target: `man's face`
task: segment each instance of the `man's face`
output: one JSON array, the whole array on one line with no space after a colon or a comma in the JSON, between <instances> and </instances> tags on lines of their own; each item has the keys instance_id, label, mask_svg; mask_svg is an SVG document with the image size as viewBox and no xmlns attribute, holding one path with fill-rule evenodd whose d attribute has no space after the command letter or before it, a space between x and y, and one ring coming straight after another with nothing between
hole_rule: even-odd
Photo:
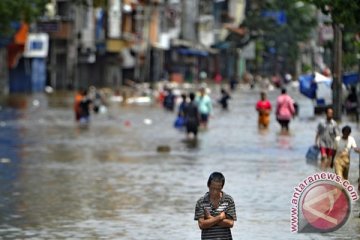
<instances>
[{"instance_id":1,"label":"man's face","mask_svg":"<svg viewBox=\"0 0 360 240\"><path fill-rule=\"evenodd\" d=\"M213 198L219 198L221 197L221 193L223 186L222 187L222 182L215 181L211 181L209 188L210 197Z\"/></svg>"},{"instance_id":2,"label":"man's face","mask_svg":"<svg viewBox=\"0 0 360 240\"><path fill-rule=\"evenodd\" d=\"M346 139L347 139L350 134L350 131L343 131L343 138Z\"/></svg>"},{"instance_id":3,"label":"man's face","mask_svg":"<svg viewBox=\"0 0 360 240\"><path fill-rule=\"evenodd\" d=\"M332 119L333 117L333 110L332 109L328 109L326 113L327 119Z\"/></svg>"}]
</instances>

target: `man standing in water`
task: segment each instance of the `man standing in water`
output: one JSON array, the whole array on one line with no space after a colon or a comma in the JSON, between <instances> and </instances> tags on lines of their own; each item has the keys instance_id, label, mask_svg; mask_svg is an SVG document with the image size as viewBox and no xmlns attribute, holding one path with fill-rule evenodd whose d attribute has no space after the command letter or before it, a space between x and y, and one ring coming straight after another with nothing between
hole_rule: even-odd
<instances>
[{"instance_id":1,"label":"man standing in water","mask_svg":"<svg viewBox=\"0 0 360 240\"><path fill-rule=\"evenodd\" d=\"M315 144L320 148L321 158L321 168L322 170L326 170L330 165L334 156L335 151L334 148L335 142L335 138L340 135L340 131L338 126L336 122L333 118L333 109L329 107L326 111L326 119L318 124L317 131L315 139Z\"/></svg>"},{"instance_id":2,"label":"man standing in water","mask_svg":"<svg viewBox=\"0 0 360 240\"><path fill-rule=\"evenodd\" d=\"M198 200L195 209L195 215L194 220L197 220L199 227L202 231L201 235L201 239L203 240L207 239L232 240L232 237L230 228L232 228L236 219L236 213L235 204L232 197L222 191L225 181L223 174L219 172L213 172L210 176L207 183L209 190L205 195Z\"/></svg>"},{"instance_id":3,"label":"man standing in water","mask_svg":"<svg viewBox=\"0 0 360 240\"><path fill-rule=\"evenodd\" d=\"M357 147L355 139L351 136L350 137L351 131L351 127L349 126L345 126L342 130L342 136L337 136L335 139L335 155L334 159L335 171L336 175L340 176L343 180L348 180L349 169L350 165L350 153L351 149L355 149L353 150L358 153L360 152L358 148Z\"/></svg>"}]
</instances>

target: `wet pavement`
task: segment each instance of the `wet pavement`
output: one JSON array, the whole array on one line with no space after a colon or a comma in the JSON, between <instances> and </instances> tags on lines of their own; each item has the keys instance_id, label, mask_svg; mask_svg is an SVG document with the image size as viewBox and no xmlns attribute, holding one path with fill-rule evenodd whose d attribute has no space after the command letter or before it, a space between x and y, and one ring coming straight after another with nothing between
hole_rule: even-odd
<instances>
[{"instance_id":1,"label":"wet pavement","mask_svg":"<svg viewBox=\"0 0 360 240\"><path fill-rule=\"evenodd\" d=\"M348 223L336 232L325 234L290 234L290 202L294 188L306 177L319 171L317 166L305 164L305 153L314 140L316 126L321 117L314 117L311 101L303 97L295 90L289 91L300 105L300 115L290 123L291 133L289 137L281 135L273 114L269 132L259 132L257 128L257 117L254 106L259 97L258 90L240 89L233 93L229 111L225 112L215 105L215 114L210 120L209 130L201 132L196 145L185 141L185 134L171 127L176 114L166 112L158 105L122 105L114 102L106 114L93 115L89 128L81 128L75 123L72 108L73 94L69 93L23 95L2 97L0 107L0 239L174 239L200 239L200 230L193 219L196 200L207 191L206 182L211 171L222 171L227 179L223 190L235 199L238 220L232 230L234 239L360 239L359 202L353 203L353 211ZM353 153L349 181L357 187L358 169L358 157ZM353 135L360 145L359 126L344 117L343 124L348 123L353 129ZM171 152L159 153L155 150L161 145L171 146ZM269 98L274 105L278 90L269 93ZM214 101L219 95L219 91L212 91Z\"/></svg>"}]
</instances>

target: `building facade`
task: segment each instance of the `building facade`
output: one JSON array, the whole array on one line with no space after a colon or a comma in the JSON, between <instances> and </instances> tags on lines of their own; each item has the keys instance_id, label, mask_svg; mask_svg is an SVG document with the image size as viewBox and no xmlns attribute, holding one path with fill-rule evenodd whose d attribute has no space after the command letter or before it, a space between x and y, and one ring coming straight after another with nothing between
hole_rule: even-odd
<instances>
[{"instance_id":1,"label":"building facade","mask_svg":"<svg viewBox=\"0 0 360 240\"><path fill-rule=\"evenodd\" d=\"M237 32L244 15L245 0L91 0L86 0L85 6L70 0L53 0L48 4L46 14L37 21L35 28L29 30L33 33L48 34L48 54L44 57L45 71L45 84L56 89L72 89L85 88L91 85L98 87L120 88L122 84L129 82L148 82L152 83L164 79L172 81L186 81L193 82L199 80L201 72L206 72L209 80L219 73L227 78L237 73L238 58L236 42L228 36L235 34L240 35L244 34Z\"/></svg>"}]
</instances>

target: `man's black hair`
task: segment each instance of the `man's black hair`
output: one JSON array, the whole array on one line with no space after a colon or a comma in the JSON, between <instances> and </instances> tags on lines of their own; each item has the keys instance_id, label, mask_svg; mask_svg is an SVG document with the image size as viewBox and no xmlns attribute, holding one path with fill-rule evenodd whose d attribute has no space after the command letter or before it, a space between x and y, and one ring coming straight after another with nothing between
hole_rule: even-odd
<instances>
[{"instance_id":1,"label":"man's black hair","mask_svg":"<svg viewBox=\"0 0 360 240\"><path fill-rule=\"evenodd\" d=\"M212 181L219 182L221 182L223 187L225 183L225 178L223 174L219 172L213 172L209 177L207 184L207 185L209 188Z\"/></svg>"},{"instance_id":2,"label":"man's black hair","mask_svg":"<svg viewBox=\"0 0 360 240\"><path fill-rule=\"evenodd\" d=\"M347 125L343 127L342 130L343 135L345 132L348 132L350 135L351 131L351 127Z\"/></svg>"},{"instance_id":3,"label":"man's black hair","mask_svg":"<svg viewBox=\"0 0 360 240\"><path fill-rule=\"evenodd\" d=\"M285 88L282 88L281 91L282 94L285 94L287 92Z\"/></svg>"}]
</instances>

